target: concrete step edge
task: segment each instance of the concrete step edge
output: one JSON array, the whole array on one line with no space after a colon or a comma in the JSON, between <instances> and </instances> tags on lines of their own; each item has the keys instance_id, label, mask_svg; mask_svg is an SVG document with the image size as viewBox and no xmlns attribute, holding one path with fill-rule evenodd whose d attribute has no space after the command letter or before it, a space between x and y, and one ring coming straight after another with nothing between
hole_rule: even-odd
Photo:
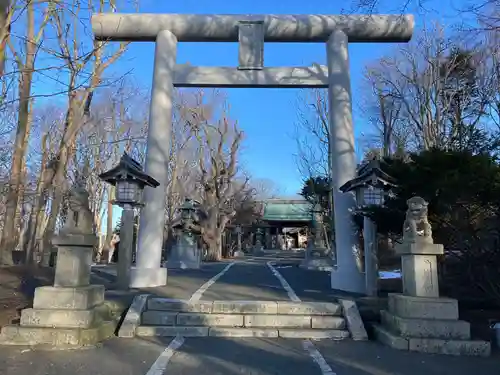
<instances>
[{"instance_id":1,"label":"concrete step edge","mask_svg":"<svg viewBox=\"0 0 500 375\"><path fill-rule=\"evenodd\" d=\"M262 328L270 327L275 328L281 327L315 329L345 329L346 325L346 321L343 317L333 316L288 315L237 314L214 314L147 311L141 314L141 325L148 326L202 326Z\"/></svg>"},{"instance_id":2,"label":"concrete step edge","mask_svg":"<svg viewBox=\"0 0 500 375\"><path fill-rule=\"evenodd\" d=\"M192 302L188 300L172 299L157 297L148 298L146 310L151 311L193 312L210 313L243 314L241 313L283 315L320 315L342 316L342 308L339 303L327 302L303 302L281 301L257 301L227 300L213 301L201 300L196 302Z\"/></svg>"},{"instance_id":3,"label":"concrete step edge","mask_svg":"<svg viewBox=\"0 0 500 375\"><path fill-rule=\"evenodd\" d=\"M141 326L136 328L136 335L142 337L154 336L161 337L172 337L177 335L181 335L187 337L203 337L207 336L220 337L270 337L316 339L334 339L338 340L350 338L349 332L345 330L300 329L286 328L280 329L265 327L216 327L194 326L189 327L169 326Z\"/></svg>"}]
</instances>

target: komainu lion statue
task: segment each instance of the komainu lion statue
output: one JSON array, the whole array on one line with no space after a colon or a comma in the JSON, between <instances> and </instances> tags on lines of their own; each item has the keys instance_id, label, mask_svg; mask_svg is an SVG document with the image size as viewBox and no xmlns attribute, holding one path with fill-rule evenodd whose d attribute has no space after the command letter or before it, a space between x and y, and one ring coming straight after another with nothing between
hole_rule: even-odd
<instances>
[{"instance_id":1,"label":"komainu lion statue","mask_svg":"<svg viewBox=\"0 0 500 375\"><path fill-rule=\"evenodd\" d=\"M70 189L68 199L68 213L63 231L69 233L73 233L94 234L93 221L93 215L89 207L89 194L82 183L78 183Z\"/></svg>"},{"instance_id":2,"label":"komainu lion statue","mask_svg":"<svg viewBox=\"0 0 500 375\"><path fill-rule=\"evenodd\" d=\"M403 239L407 241L423 240L432 242L432 229L428 219L428 203L423 198L416 196L407 200L407 204L408 208L403 226Z\"/></svg>"}]
</instances>

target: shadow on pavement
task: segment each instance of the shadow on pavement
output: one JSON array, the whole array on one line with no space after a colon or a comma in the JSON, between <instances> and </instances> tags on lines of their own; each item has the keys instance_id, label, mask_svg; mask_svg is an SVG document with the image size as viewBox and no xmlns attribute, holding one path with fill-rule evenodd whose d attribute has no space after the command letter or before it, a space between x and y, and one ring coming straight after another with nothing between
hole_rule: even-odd
<instances>
[{"instance_id":1,"label":"shadow on pavement","mask_svg":"<svg viewBox=\"0 0 500 375\"><path fill-rule=\"evenodd\" d=\"M267 339L247 338L186 338L185 342L176 352L170 361L166 373L193 375L208 375L253 374L257 375L272 374L320 374L319 368L304 351L300 340ZM166 346L171 340L156 340L152 341L162 342Z\"/></svg>"}]
</instances>

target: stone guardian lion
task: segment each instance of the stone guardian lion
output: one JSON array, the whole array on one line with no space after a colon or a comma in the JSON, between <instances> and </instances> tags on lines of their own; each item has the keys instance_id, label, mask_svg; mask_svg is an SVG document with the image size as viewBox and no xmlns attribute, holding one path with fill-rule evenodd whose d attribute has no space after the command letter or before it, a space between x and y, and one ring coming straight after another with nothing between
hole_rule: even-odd
<instances>
[{"instance_id":1,"label":"stone guardian lion","mask_svg":"<svg viewBox=\"0 0 500 375\"><path fill-rule=\"evenodd\" d=\"M432 241L432 229L428 219L428 203L423 198L416 196L407 200L407 204L408 208L403 226L403 239L412 242L419 239L422 240Z\"/></svg>"}]
</instances>

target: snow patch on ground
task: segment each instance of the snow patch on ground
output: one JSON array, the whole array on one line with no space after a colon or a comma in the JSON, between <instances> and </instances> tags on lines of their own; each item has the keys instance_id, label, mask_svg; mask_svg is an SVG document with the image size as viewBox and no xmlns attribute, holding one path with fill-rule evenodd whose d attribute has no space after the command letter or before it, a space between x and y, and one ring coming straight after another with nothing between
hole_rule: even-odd
<instances>
[{"instance_id":1,"label":"snow patch on ground","mask_svg":"<svg viewBox=\"0 0 500 375\"><path fill-rule=\"evenodd\" d=\"M394 270L392 271L379 271L379 278L382 279L394 279L401 278L401 270Z\"/></svg>"}]
</instances>

